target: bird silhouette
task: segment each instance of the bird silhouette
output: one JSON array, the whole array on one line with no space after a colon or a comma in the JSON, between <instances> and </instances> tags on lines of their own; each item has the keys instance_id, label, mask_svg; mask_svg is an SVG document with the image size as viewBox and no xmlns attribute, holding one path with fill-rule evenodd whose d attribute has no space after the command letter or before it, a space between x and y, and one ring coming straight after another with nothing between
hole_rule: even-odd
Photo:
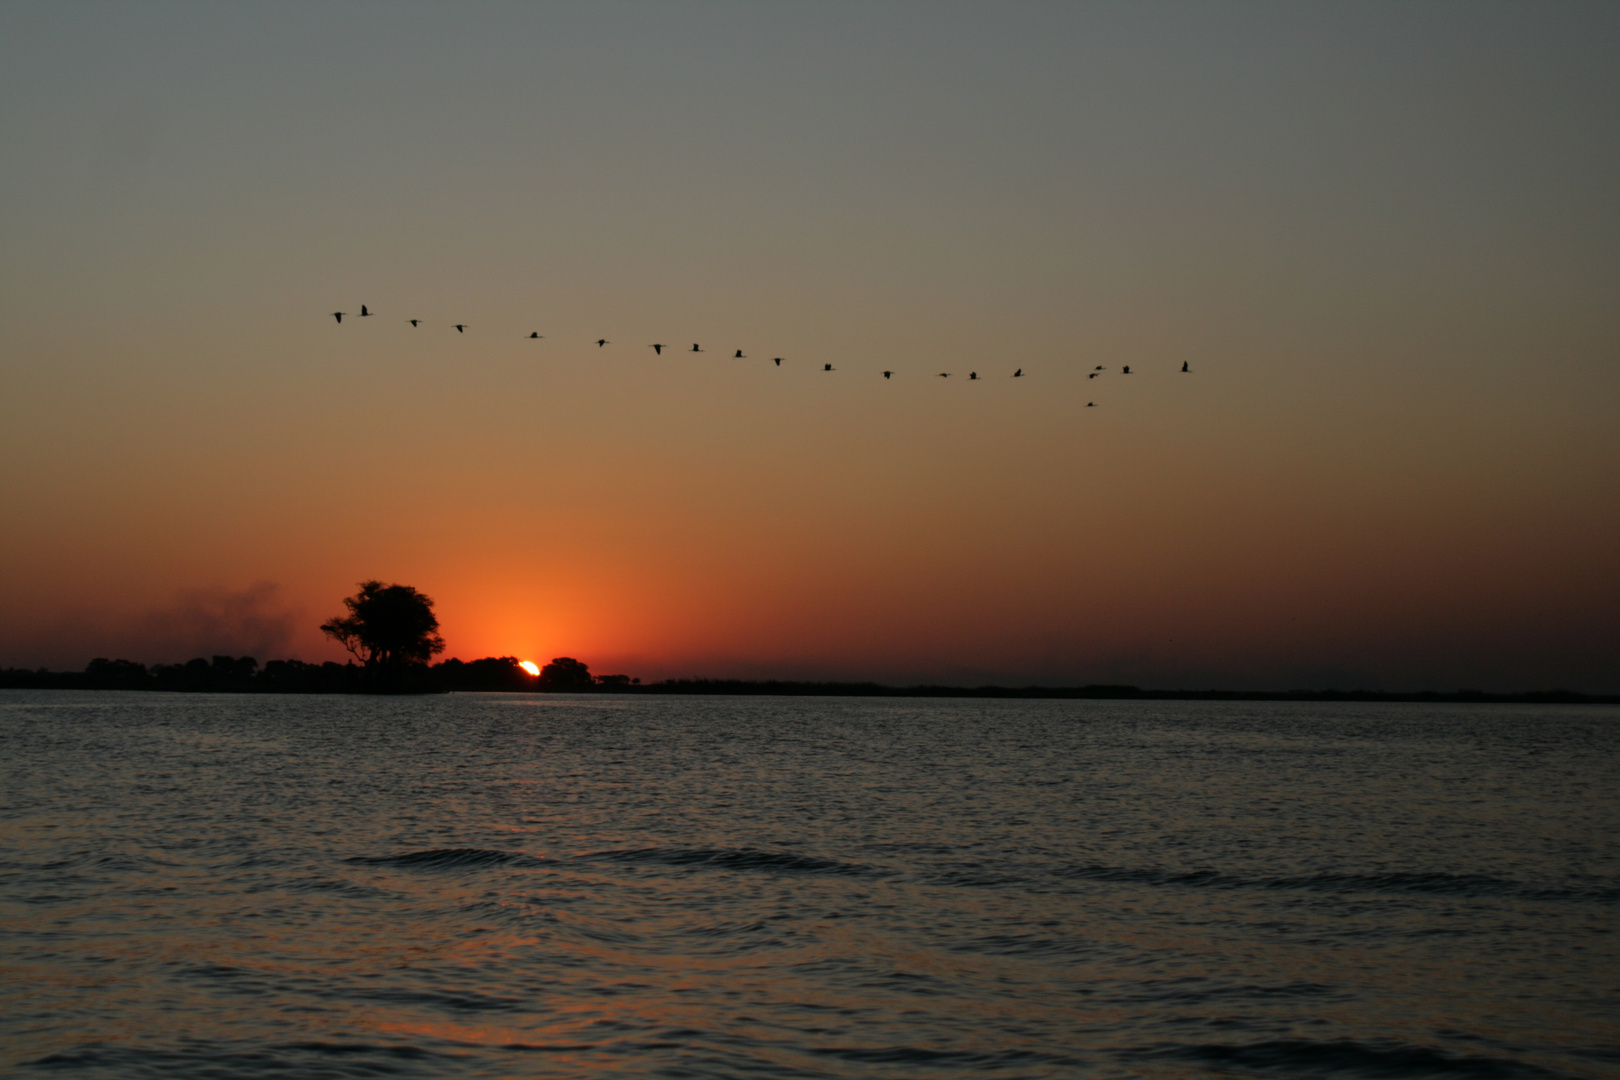
<instances>
[{"instance_id":1,"label":"bird silhouette","mask_svg":"<svg viewBox=\"0 0 1620 1080\"><path fill-rule=\"evenodd\" d=\"M883 376L886 380L890 379L892 375L892 371L886 370L882 372Z\"/></svg>"},{"instance_id":2,"label":"bird silhouette","mask_svg":"<svg viewBox=\"0 0 1620 1080\"><path fill-rule=\"evenodd\" d=\"M1088 402L1086 407L1094 407L1096 403L1092 402Z\"/></svg>"},{"instance_id":3,"label":"bird silhouette","mask_svg":"<svg viewBox=\"0 0 1620 1080\"><path fill-rule=\"evenodd\" d=\"M949 373L939 373L938 377L945 378L949 378Z\"/></svg>"},{"instance_id":4,"label":"bird silhouette","mask_svg":"<svg viewBox=\"0 0 1620 1080\"><path fill-rule=\"evenodd\" d=\"M703 351L697 343L694 343L690 351L695 352L699 352Z\"/></svg>"},{"instance_id":5,"label":"bird silhouette","mask_svg":"<svg viewBox=\"0 0 1620 1080\"><path fill-rule=\"evenodd\" d=\"M976 381L979 378L976 371L970 371L970 380Z\"/></svg>"},{"instance_id":6,"label":"bird silhouette","mask_svg":"<svg viewBox=\"0 0 1620 1080\"><path fill-rule=\"evenodd\" d=\"M1021 368L1018 368L1011 377L1016 378L1023 377L1023 373Z\"/></svg>"},{"instance_id":7,"label":"bird silhouette","mask_svg":"<svg viewBox=\"0 0 1620 1080\"><path fill-rule=\"evenodd\" d=\"M531 332L528 339L539 339L543 336L535 332Z\"/></svg>"},{"instance_id":8,"label":"bird silhouette","mask_svg":"<svg viewBox=\"0 0 1620 1080\"><path fill-rule=\"evenodd\" d=\"M1094 368L1095 371L1102 371L1106 370L1105 366L1099 365Z\"/></svg>"},{"instance_id":9,"label":"bird silhouette","mask_svg":"<svg viewBox=\"0 0 1620 1080\"><path fill-rule=\"evenodd\" d=\"M776 366L780 366L782 362L782 358L778 357L773 359Z\"/></svg>"},{"instance_id":10,"label":"bird silhouette","mask_svg":"<svg viewBox=\"0 0 1620 1080\"><path fill-rule=\"evenodd\" d=\"M419 319L414 319L414 318L407 321L414 327L417 327L420 321Z\"/></svg>"},{"instance_id":11,"label":"bird silhouette","mask_svg":"<svg viewBox=\"0 0 1620 1080\"><path fill-rule=\"evenodd\" d=\"M466 324L454 324L456 330L457 328L458 333L464 333L465 327Z\"/></svg>"},{"instance_id":12,"label":"bird silhouette","mask_svg":"<svg viewBox=\"0 0 1620 1080\"><path fill-rule=\"evenodd\" d=\"M1093 379L1099 376L1097 372L1093 372L1088 374L1088 379Z\"/></svg>"},{"instance_id":13,"label":"bird silhouette","mask_svg":"<svg viewBox=\"0 0 1620 1080\"><path fill-rule=\"evenodd\" d=\"M598 339L596 343L598 344L599 348L603 346L608 343L607 339Z\"/></svg>"},{"instance_id":14,"label":"bird silhouette","mask_svg":"<svg viewBox=\"0 0 1620 1080\"><path fill-rule=\"evenodd\" d=\"M368 310L367 306L363 304L361 309L360 316L363 317L367 317L373 314Z\"/></svg>"},{"instance_id":15,"label":"bird silhouette","mask_svg":"<svg viewBox=\"0 0 1620 1080\"><path fill-rule=\"evenodd\" d=\"M1184 363L1181 369L1182 373L1190 373L1189 362L1184 361Z\"/></svg>"},{"instance_id":16,"label":"bird silhouette","mask_svg":"<svg viewBox=\"0 0 1620 1080\"><path fill-rule=\"evenodd\" d=\"M334 312L333 315L337 322L337 323L341 324L342 317L346 313L340 312Z\"/></svg>"},{"instance_id":17,"label":"bird silhouette","mask_svg":"<svg viewBox=\"0 0 1620 1080\"><path fill-rule=\"evenodd\" d=\"M661 342L649 345L655 350L655 355L661 355L661 351L664 346Z\"/></svg>"},{"instance_id":18,"label":"bird silhouette","mask_svg":"<svg viewBox=\"0 0 1620 1080\"><path fill-rule=\"evenodd\" d=\"M829 372L835 370L832 364L826 363L823 370Z\"/></svg>"},{"instance_id":19,"label":"bird silhouette","mask_svg":"<svg viewBox=\"0 0 1620 1080\"><path fill-rule=\"evenodd\" d=\"M1131 372L1129 365L1124 365L1122 371L1122 373L1126 374L1130 374Z\"/></svg>"},{"instance_id":20,"label":"bird silhouette","mask_svg":"<svg viewBox=\"0 0 1620 1080\"><path fill-rule=\"evenodd\" d=\"M735 354L735 358L745 358L744 354L742 350L738 349Z\"/></svg>"}]
</instances>

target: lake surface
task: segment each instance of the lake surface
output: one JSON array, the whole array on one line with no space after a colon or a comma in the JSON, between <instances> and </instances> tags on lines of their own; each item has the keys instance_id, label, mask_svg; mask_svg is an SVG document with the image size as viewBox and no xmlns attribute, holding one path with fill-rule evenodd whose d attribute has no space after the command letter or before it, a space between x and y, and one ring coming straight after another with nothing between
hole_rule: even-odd
<instances>
[{"instance_id":1,"label":"lake surface","mask_svg":"<svg viewBox=\"0 0 1620 1080\"><path fill-rule=\"evenodd\" d=\"M0 691L0 1072L77 1077L632 1076L687 1077L1615 1077L1620 1061L1620 708L1576 707L473 695L402 699Z\"/></svg>"}]
</instances>

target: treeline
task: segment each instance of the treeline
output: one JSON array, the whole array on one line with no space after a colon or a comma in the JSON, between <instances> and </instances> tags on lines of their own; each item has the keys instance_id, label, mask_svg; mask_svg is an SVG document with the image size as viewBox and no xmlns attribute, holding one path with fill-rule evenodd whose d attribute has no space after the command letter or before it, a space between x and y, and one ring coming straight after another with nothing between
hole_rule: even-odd
<instances>
[{"instance_id":1,"label":"treeline","mask_svg":"<svg viewBox=\"0 0 1620 1080\"><path fill-rule=\"evenodd\" d=\"M625 675L592 676L584 663L561 657L546 665L537 676L526 671L515 657L490 657L468 662L456 659L384 673L364 665L273 660L261 666L254 657L218 656L177 664L148 666L128 660L96 658L81 673L9 668L0 670L0 688L103 690L140 690L238 693L419 693L491 691L582 692L635 689L640 681Z\"/></svg>"},{"instance_id":2,"label":"treeline","mask_svg":"<svg viewBox=\"0 0 1620 1080\"><path fill-rule=\"evenodd\" d=\"M1028 686L1024 687L919 685L900 687L874 683L727 680L694 678L664 681L636 688L642 692L657 694L926 697L1041 699L1092 699L1372 702L1520 703L1533 704L1562 703L1620 704L1620 695L1591 695L1560 689L1514 693L1494 693L1477 690L1394 692L1337 689L1272 691L1170 690L1146 689L1131 685L1092 684L1076 687Z\"/></svg>"},{"instance_id":3,"label":"treeline","mask_svg":"<svg viewBox=\"0 0 1620 1080\"><path fill-rule=\"evenodd\" d=\"M1574 704L1620 704L1620 695L1589 695L1560 689L1507 694L1475 690L1399 692L1352 690L1229 691L1215 690L1150 690L1128 685L1094 684L1077 687L1029 687L917 685L899 688L871 682L833 682L688 678L645 684L624 674L593 676L585 663L565 657L555 659L534 676L514 657L490 657L467 662L452 658L430 666L420 664L385 679L363 665L275 660L260 666L253 657L216 656L180 664L147 666L127 660L94 659L82 673L0 668L0 688L270 693L604 692L679 695L923 697L1043 699L1271 701Z\"/></svg>"}]
</instances>

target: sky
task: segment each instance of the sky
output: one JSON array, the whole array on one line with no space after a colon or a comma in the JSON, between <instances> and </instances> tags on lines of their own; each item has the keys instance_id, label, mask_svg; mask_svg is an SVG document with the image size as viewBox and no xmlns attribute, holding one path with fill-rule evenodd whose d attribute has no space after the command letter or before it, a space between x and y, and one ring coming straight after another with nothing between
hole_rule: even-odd
<instances>
[{"instance_id":1,"label":"sky","mask_svg":"<svg viewBox=\"0 0 1620 1080\"><path fill-rule=\"evenodd\" d=\"M578 657L603 674L1177 687L1620 690L1620 4L1133 3L97 4L12 1L0 16L0 666L77 668L96 655L163 663L217 653L341 660L317 629L366 578L410 584L434 598L450 656Z\"/></svg>"}]
</instances>

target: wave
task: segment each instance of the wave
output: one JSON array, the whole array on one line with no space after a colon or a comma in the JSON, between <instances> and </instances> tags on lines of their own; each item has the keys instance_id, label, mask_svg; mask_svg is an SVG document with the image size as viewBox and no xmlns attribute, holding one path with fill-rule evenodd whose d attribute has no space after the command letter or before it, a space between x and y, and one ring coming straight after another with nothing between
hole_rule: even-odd
<instances>
[{"instance_id":1,"label":"wave","mask_svg":"<svg viewBox=\"0 0 1620 1080\"><path fill-rule=\"evenodd\" d=\"M848 1047L812 1048L809 1053L822 1057L835 1057L847 1062L867 1064L997 1071L1011 1067L1083 1067L1094 1063L1067 1055L1019 1049L991 1051L944 1050L910 1046L864 1048Z\"/></svg>"},{"instance_id":2,"label":"wave","mask_svg":"<svg viewBox=\"0 0 1620 1080\"><path fill-rule=\"evenodd\" d=\"M306 876L266 886L261 889L249 889L243 890L249 894L274 888L296 893L339 893L358 898L376 898L385 897L390 894L371 886L349 881L318 876Z\"/></svg>"},{"instance_id":3,"label":"wave","mask_svg":"<svg viewBox=\"0 0 1620 1080\"><path fill-rule=\"evenodd\" d=\"M413 1008L435 1009L448 1012L516 1011L530 1003L527 998L494 995L444 989L407 989L371 988L359 990L347 990L325 996L347 1000L368 1000L386 1002Z\"/></svg>"},{"instance_id":4,"label":"wave","mask_svg":"<svg viewBox=\"0 0 1620 1080\"><path fill-rule=\"evenodd\" d=\"M181 862L144 852L112 852L108 853L86 850L70 852L60 857L41 862L8 859L0 860L0 872L13 871L36 874L85 868L99 871L142 872L171 869L181 866Z\"/></svg>"},{"instance_id":5,"label":"wave","mask_svg":"<svg viewBox=\"0 0 1620 1080\"><path fill-rule=\"evenodd\" d=\"M1554 888L1483 875L1401 872L1378 874L1329 873L1312 875L1248 878L1213 870L1175 871L1092 865L1066 868L1057 872L1060 877L1095 881L1234 890L1301 891L1332 893L1406 893L1541 900L1611 903L1620 900L1620 888L1608 886Z\"/></svg>"},{"instance_id":6,"label":"wave","mask_svg":"<svg viewBox=\"0 0 1620 1080\"><path fill-rule=\"evenodd\" d=\"M991 888L1028 885L1031 881L1028 876L1001 871L978 864L936 871L926 875L926 880L932 884L954 887Z\"/></svg>"},{"instance_id":7,"label":"wave","mask_svg":"<svg viewBox=\"0 0 1620 1080\"><path fill-rule=\"evenodd\" d=\"M597 851L579 857L625 863L647 863L679 867L702 867L729 870L781 873L850 875L867 875L877 873L875 868L859 864L817 857L745 848L690 848L656 847L652 848Z\"/></svg>"},{"instance_id":8,"label":"wave","mask_svg":"<svg viewBox=\"0 0 1620 1080\"><path fill-rule=\"evenodd\" d=\"M1422 1077L1462 1078L1466 1080L1548 1080L1563 1075L1522 1061L1475 1055L1456 1055L1422 1046L1400 1043L1373 1043L1346 1039L1329 1041L1274 1040L1245 1044L1206 1044L1157 1048L1131 1052L1125 1056L1141 1059L1181 1061L1222 1072L1233 1069L1290 1076L1354 1077L1369 1080L1392 1080Z\"/></svg>"},{"instance_id":9,"label":"wave","mask_svg":"<svg viewBox=\"0 0 1620 1080\"><path fill-rule=\"evenodd\" d=\"M425 869L457 869L504 865L540 866L545 861L519 852L509 852L491 849L471 848L439 848L386 856L354 856L343 860L347 863Z\"/></svg>"},{"instance_id":10,"label":"wave","mask_svg":"<svg viewBox=\"0 0 1620 1080\"><path fill-rule=\"evenodd\" d=\"M1152 980L1141 983L1137 991L1110 995L1104 999L1111 1003L1162 1006L1169 1004L1196 1005L1225 1000L1286 1001L1308 998L1349 998L1353 993L1347 989L1301 980L1276 984L1223 984L1207 978L1188 978L1173 980Z\"/></svg>"},{"instance_id":11,"label":"wave","mask_svg":"<svg viewBox=\"0 0 1620 1080\"><path fill-rule=\"evenodd\" d=\"M993 956L1022 957L1057 957L1064 958L1101 951L1104 947L1095 941L1083 938L1065 939L1035 934L993 934L979 937L951 946L949 951L961 953L974 953Z\"/></svg>"},{"instance_id":12,"label":"wave","mask_svg":"<svg viewBox=\"0 0 1620 1080\"><path fill-rule=\"evenodd\" d=\"M437 1052L414 1046L351 1042L305 1042L258 1046L210 1042L175 1050L91 1043L21 1063L24 1068L78 1077L97 1076L167 1080L171 1078L266 1077L307 1076L311 1077L440 1076L464 1061L466 1055Z\"/></svg>"}]
</instances>

